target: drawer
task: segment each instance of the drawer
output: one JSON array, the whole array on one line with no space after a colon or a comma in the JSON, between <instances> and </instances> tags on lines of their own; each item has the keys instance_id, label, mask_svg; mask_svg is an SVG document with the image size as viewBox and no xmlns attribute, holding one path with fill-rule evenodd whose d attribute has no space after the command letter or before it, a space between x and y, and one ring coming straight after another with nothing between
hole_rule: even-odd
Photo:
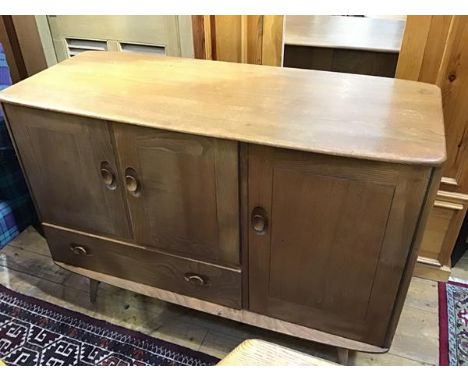
<instances>
[{"instance_id":1,"label":"drawer","mask_svg":"<svg viewBox=\"0 0 468 382\"><path fill-rule=\"evenodd\" d=\"M235 308L241 308L241 270L223 267L158 252L141 247L105 239L92 235L81 233L44 224L44 231L54 260L68 264L159 288L208 301Z\"/></svg>"}]
</instances>

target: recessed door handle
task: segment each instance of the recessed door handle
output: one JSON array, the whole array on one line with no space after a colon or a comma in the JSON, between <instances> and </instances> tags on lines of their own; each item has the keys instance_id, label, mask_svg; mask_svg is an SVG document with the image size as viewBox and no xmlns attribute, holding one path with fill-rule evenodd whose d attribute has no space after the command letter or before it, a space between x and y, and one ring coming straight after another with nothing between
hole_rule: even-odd
<instances>
[{"instance_id":1,"label":"recessed door handle","mask_svg":"<svg viewBox=\"0 0 468 382\"><path fill-rule=\"evenodd\" d=\"M102 161L100 167L100 172L101 178L104 184L107 188L111 190L115 190L117 186L116 181L116 177L114 172L110 165L107 161Z\"/></svg>"},{"instance_id":2,"label":"recessed door handle","mask_svg":"<svg viewBox=\"0 0 468 382\"><path fill-rule=\"evenodd\" d=\"M256 207L252 210L251 219L251 225L254 231L258 234L262 234L266 233L268 226L268 222L266 214L266 211L261 207Z\"/></svg>"},{"instance_id":3,"label":"recessed door handle","mask_svg":"<svg viewBox=\"0 0 468 382\"><path fill-rule=\"evenodd\" d=\"M84 246L76 244L71 244L70 246L70 250L76 255L81 256L85 256L89 255L89 253L88 249Z\"/></svg>"},{"instance_id":4,"label":"recessed door handle","mask_svg":"<svg viewBox=\"0 0 468 382\"><path fill-rule=\"evenodd\" d=\"M130 167L127 167L125 171L125 180L127 191L134 196L139 196L141 189L141 185L139 180L138 179L137 175L136 170Z\"/></svg>"},{"instance_id":5,"label":"recessed door handle","mask_svg":"<svg viewBox=\"0 0 468 382\"><path fill-rule=\"evenodd\" d=\"M128 191L132 193L134 193L138 191L139 189L139 183L137 179L133 176L129 175L126 175L125 180L126 178L126 183Z\"/></svg>"},{"instance_id":6,"label":"recessed door handle","mask_svg":"<svg viewBox=\"0 0 468 382\"><path fill-rule=\"evenodd\" d=\"M208 279L204 276L193 273L186 273L184 276L184 280L194 285L199 286L207 286L208 284Z\"/></svg>"}]
</instances>

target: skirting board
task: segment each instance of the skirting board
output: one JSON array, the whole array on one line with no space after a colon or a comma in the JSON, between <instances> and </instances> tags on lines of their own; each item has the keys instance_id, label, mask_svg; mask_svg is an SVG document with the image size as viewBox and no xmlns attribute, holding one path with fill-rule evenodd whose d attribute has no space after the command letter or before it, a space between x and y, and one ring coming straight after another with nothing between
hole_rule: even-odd
<instances>
[{"instance_id":1,"label":"skirting board","mask_svg":"<svg viewBox=\"0 0 468 382\"><path fill-rule=\"evenodd\" d=\"M438 281L446 282L449 278L451 271L450 267L446 266L437 266L425 263L417 262L414 271L413 276L431 280Z\"/></svg>"},{"instance_id":2,"label":"skirting board","mask_svg":"<svg viewBox=\"0 0 468 382\"><path fill-rule=\"evenodd\" d=\"M277 319L245 310L239 310L194 298L120 278L105 274L70 265L60 262L54 262L59 266L70 271L80 274L91 279L100 281L138 293L165 301L211 314L265 329L324 344L357 351L373 353L383 353L388 351L388 348L384 348L341 337Z\"/></svg>"}]
</instances>

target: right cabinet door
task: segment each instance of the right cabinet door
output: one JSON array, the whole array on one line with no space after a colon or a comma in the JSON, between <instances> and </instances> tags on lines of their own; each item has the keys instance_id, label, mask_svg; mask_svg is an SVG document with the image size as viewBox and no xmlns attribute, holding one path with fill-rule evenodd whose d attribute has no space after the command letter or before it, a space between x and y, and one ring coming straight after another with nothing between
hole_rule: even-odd
<instances>
[{"instance_id":1,"label":"right cabinet door","mask_svg":"<svg viewBox=\"0 0 468 382\"><path fill-rule=\"evenodd\" d=\"M430 169L304 153L251 145L249 149L249 203L250 217L249 240L249 308L253 311L356 340L383 346L386 341L387 330L402 276L410 250L428 184Z\"/></svg>"}]
</instances>

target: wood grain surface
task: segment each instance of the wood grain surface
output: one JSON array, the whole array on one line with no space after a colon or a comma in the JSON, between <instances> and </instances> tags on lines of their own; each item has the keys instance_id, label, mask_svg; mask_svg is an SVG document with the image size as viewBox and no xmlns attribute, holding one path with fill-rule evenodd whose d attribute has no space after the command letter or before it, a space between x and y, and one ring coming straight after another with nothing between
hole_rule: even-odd
<instances>
[{"instance_id":1,"label":"wood grain surface","mask_svg":"<svg viewBox=\"0 0 468 382\"><path fill-rule=\"evenodd\" d=\"M285 44L306 46L348 49L398 53L401 45L405 25L405 21L401 20L378 19L374 18L360 17L328 16L313 16L309 15L293 16L286 16L285 39Z\"/></svg>"},{"instance_id":2,"label":"wood grain surface","mask_svg":"<svg viewBox=\"0 0 468 382\"><path fill-rule=\"evenodd\" d=\"M321 156L251 145L249 149L249 211L262 207L267 229L259 233L251 228L249 232L249 306L252 311L379 346L385 347L388 328L403 272L406 265L430 175L430 169Z\"/></svg>"},{"instance_id":3,"label":"wood grain surface","mask_svg":"<svg viewBox=\"0 0 468 382\"><path fill-rule=\"evenodd\" d=\"M272 343L261 340L253 339L248 339L239 344L235 349L219 362L216 366L336 366L337 364L323 359L306 354Z\"/></svg>"},{"instance_id":4,"label":"wood grain surface","mask_svg":"<svg viewBox=\"0 0 468 382\"><path fill-rule=\"evenodd\" d=\"M146 285L161 288L188 296L192 296L234 308L241 308L241 272L237 269L231 269L172 255L162 252L151 250L144 247L107 239L73 230L62 228L48 224L44 224L44 229L53 259L73 266L86 268L98 272L109 274ZM75 247L81 247L85 251L75 251ZM203 279L203 283L198 282Z\"/></svg>"},{"instance_id":5,"label":"wood grain surface","mask_svg":"<svg viewBox=\"0 0 468 382\"><path fill-rule=\"evenodd\" d=\"M376 353L386 353L388 349L357 341L324 332L260 314L240 309L235 309L193 297L166 290L117 277L103 273L94 271L80 267L69 265L59 261L54 262L61 267L84 276L155 298L221 317L281 333L333 346L336 346L352 350Z\"/></svg>"},{"instance_id":6,"label":"wood grain surface","mask_svg":"<svg viewBox=\"0 0 468 382\"><path fill-rule=\"evenodd\" d=\"M104 282L99 285L96 305L89 302L89 279L57 266L52 261L46 240L30 226L0 251L0 283L13 290L119 325L215 356L222 359L247 338L260 339L324 359L337 362L337 356L335 348L267 330L263 330L249 325L241 325L237 322L172 304L110 285ZM350 355L350 363L356 365L437 365L439 361L438 299L436 282L413 277L411 283L392 346L387 353L377 354L355 352ZM196 305L194 298L178 296L173 293L141 286L148 289L145 293L161 293L164 299L179 301L183 304L190 300ZM453 270L453 274L462 279L468 279L468 257L466 261L460 260ZM97 273L80 269L89 275ZM209 303L198 300L200 305ZM138 289L137 284L128 282ZM128 285L122 280L122 286ZM114 277L111 282L117 282Z\"/></svg>"},{"instance_id":7,"label":"wood grain surface","mask_svg":"<svg viewBox=\"0 0 468 382\"><path fill-rule=\"evenodd\" d=\"M6 105L5 112L9 123L13 126L11 130L40 215L43 220L50 223L72 227L94 233L107 235L111 237L130 238L132 234L127 219L123 188L118 176L110 130L104 121L10 105ZM104 166L113 178L112 186L107 188L100 171Z\"/></svg>"},{"instance_id":8,"label":"wood grain surface","mask_svg":"<svg viewBox=\"0 0 468 382\"><path fill-rule=\"evenodd\" d=\"M228 266L236 266L240 265L239 246L238 148L236 142L120 124L111 124L114 132L122 179L128 171L133 171L140 187L136 193L127 191L127 199L136 242L140 244L154 247L178 255Z\"/></svg>"},{"instance_id":9,"label":"wood grain surface","mask_svg":"<svg viewBox=\"0 0 468 382\"><path fill-rule=\"evenodd\" d=\"M56 65L1 92L0 101L108 120L239 141L313 152L391 162L439 165L445 160L445 143L440 91L436 86L409 81L348 74L168 57L152 57L142 54L110 52L86 52Z\"/></svg>"}]
</instances>

